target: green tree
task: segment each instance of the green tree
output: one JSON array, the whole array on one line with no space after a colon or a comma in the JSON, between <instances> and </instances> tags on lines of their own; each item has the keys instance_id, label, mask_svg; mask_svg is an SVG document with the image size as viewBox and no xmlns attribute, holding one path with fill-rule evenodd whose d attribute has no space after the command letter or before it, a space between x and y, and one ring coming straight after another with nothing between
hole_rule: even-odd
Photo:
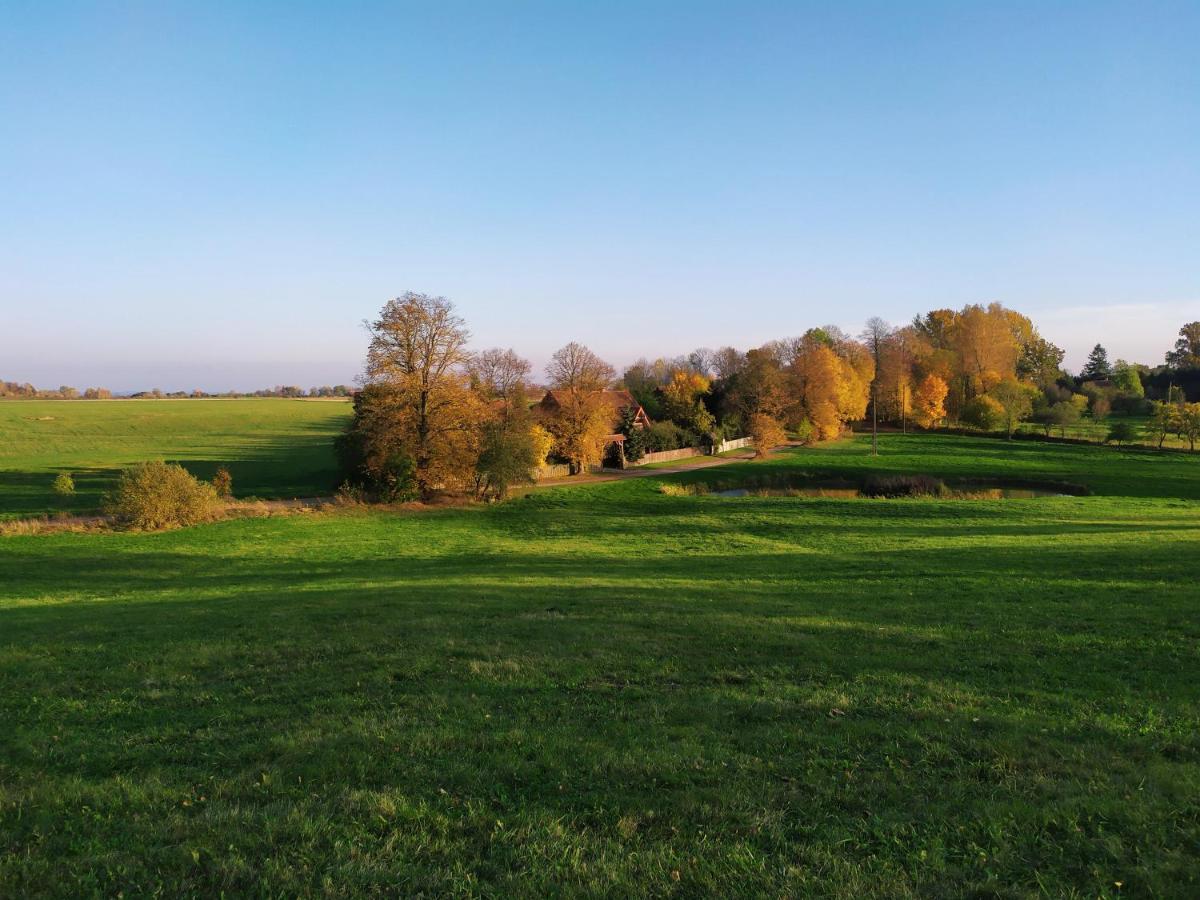
<instances>
[{"instance_id":1,"label":"green tree","mask_svg":"<svg viewBox=\"0 0 1200 900\"><path fill-rule=\"evenodd\" d=\"M1133 423L1126 420L1119 420L1114 422L1110 427L1106 438L1106 442L1115 442L1118 446L1136 441L1139 436L1139 432Z\"/></svg>"},{"instance_id":2,"label":"green tree","mask_svg":"<svg viewBox=\"0 0 1200 900\"><path fill-rule=\"evenodd\" d=\"M636 409L629 407L624 407L621 413L621 418L616 431L625 436L624 449L624 457L627 462L635 463L641 460L646 452L646 437L644 429L636 423Z\"/></svg>"},{"instance_id":3,"label":"green tree","mask_svg":"<svg viewBox=\"0 0 1200 900\"><path fill-rule=\"evenodd\" d=\"M1033 411L1033 399L1037 389L1014 380L1005 380L993 387L987 395L999 405L1002 413L1002 423L1010 440L1019 423L1029 418Z\"/></svg>"},{"instance_id":4,"label":"green tree","mask_svg":"<svg viewBox=\"0 0 1200 900\"><path fill-rule=\"evenodd\" d=\"M1106 350L1102 345L1097 344L1090 353L1084 367L1079 376L1081 381L1099 381L1109 379L1112 373Z\"/></svg>"},{"instance_id":5,"label":"green tree","mask_svg":"<svg viewBox=\"0 0 1200 900\"><path fill-rule=\"evenodd\" d=\"M55 494L62 498L72 497L76 491L76 487L72 475L69 473L64 472L57 475L53 482L52 488Z\"/></svg>"},{"instance_id":6,"label":"green tree","mask_svg":"<svg viewBox=\"0 0 1200 900\"><path fill-rule=\"evenodd\" d=\"M1166 356L1166 363L1173 368L1200 368L1200 321L1185 324L1180 330L1178 339L1173 350L1169 351Z\"/></svg>"}]
</instances>

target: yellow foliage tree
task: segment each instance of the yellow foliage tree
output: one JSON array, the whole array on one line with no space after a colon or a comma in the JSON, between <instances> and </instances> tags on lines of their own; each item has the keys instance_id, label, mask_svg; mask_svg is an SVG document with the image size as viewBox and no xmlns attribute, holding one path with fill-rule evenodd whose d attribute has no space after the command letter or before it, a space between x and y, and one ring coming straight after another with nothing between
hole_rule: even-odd
<instances>
[{"instance_id":1,"label":"yellow foliage tree","mask_svg":"<svg viewBox=\"0 0 1200 900\"><path fill-rule=\"evenodd\" d=\"M757 458L765 457L770 449L786 442L786 434L781 424L774 418L763 413L756 413L750 417L748 430L755 447L755 454Z\"/></svg>"},{"instance_id":2,"label":"yellow foliage tree","mask_svg":"<svg viewBox=\"0 0 1200 900\"><path fill-rule=\"evenodd\" d=\"M914 418L921 427L928 428L932 427L945 418L946 414L944 403L948 392L948 387L945 381L937 375L930 374L925 376L918 384L912 402L912 409Z\"/></svg>"}]
</instances>

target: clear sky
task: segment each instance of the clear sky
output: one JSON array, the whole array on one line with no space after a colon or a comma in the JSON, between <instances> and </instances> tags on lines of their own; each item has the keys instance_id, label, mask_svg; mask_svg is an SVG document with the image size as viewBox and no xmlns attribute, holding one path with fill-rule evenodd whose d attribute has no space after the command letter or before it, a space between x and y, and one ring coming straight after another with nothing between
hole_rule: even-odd
<instances>
[{"instance_id":1,"label":"clear sky","mask_svg":"<svg viewBox=\"0 0 1200 900\"><path fill-rule=\"evenodd\" d=\"M366 344L360 321L405 289L450 296L482 346L512 346L539 364L567 340L581 340L614 363L729 343L744 348L830 322L855 333L871 314L901 323L930 308L996 300L1030 315L1077 367L1097 340L1117 356L1158 364L1181 324L1200 317L1200 3L1000 2L894 3L523 2L333 3L80 3L4 0L0 23L0 378L114 388L215 389L345 382L357 375Z\"/></svg>"}]
</instances>

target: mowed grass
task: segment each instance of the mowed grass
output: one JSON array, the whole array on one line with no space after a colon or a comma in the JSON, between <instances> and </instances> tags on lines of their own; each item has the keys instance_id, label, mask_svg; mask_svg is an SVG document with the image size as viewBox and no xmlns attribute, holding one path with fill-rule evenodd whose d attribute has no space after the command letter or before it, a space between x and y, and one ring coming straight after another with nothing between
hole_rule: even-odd
<instances>
[{"instance_id":1,"label":"mowed grass","mask_svg":"<svg viewBox=\"0 0 1200 900\"><path fill-rule=\"evenodd\" d=\"M1200 891L1200 464L1190 457L943 436L886 437L875 460L862 439L704 472L544 490L502 505L414 513L362 511L234 521L164 534L66 534L0 539L0 896L544 896L1196 896ZM856 477L874 469L955 477L1068 480L1091 486L1094 496L998 501L661 496L659 483L781 474Z\"/></svg>"},{"instance_id":2,"label":"mowed grass","mask_svg":"<svg viewBox=\"0 0 1200 900\"><path fill-rule=\"evenodd\" d=\"M95 510L123 467L145 460L162 459L181 463L199 477L209 478L221 464L231 471L237 496L290 497L331 493L338 477L331 441L351 417L349 402L258 398L113 401L0 401L0 518L40 515L65 510L77 512ZM61 472L73 473L77 490L75 497L63 499L52 493L53 478Z\"/></svg>"}]
</instances>

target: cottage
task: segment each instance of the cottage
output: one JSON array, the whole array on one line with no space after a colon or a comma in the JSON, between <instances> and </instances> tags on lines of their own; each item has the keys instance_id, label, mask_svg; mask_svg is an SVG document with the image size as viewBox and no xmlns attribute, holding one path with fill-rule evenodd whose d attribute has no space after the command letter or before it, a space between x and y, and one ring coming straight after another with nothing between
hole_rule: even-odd
<instances>
[{"instance_id":1,"label":"cottage","mask_svg":"<svg viewBox=\"0 0 1200 900\"><path fill-rule=\"evenodd\" d=\"M613 433L606 438L606 452L615 445L620 464L624 464L623 446L625 441L625 435L615 431L626 409L634 410L633 424L635 428L642 429L648 428L651 423L643 407L628 390L616 389L599 391L600 398L611 408ZM533 407L536 417L553 417L561 409L563 397L562 391L548 390L540 402Z\"/></svg>"}]
</instances>

